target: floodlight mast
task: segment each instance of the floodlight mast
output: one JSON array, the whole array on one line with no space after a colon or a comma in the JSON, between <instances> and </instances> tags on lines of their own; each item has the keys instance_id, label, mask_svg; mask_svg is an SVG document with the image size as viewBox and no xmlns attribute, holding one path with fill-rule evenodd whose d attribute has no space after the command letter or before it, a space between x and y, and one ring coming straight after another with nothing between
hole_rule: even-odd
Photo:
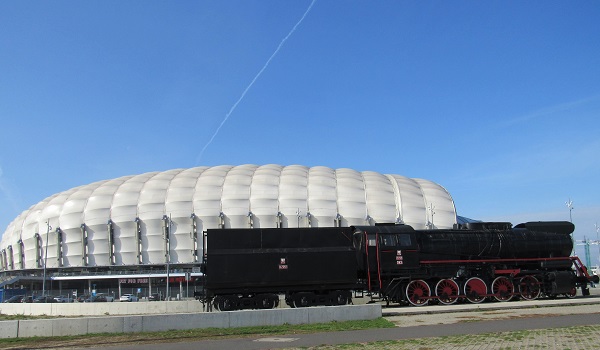
<instances>
[{"instance_id":1,"label":"floodlight mast","mask_svg":"<svg viewBox=\"0 0 600 350\"><path fill-rule=\"evenodd\" d=\"M434 205L430 203L427 208L430 213L431 217L431 221L427 223L427 225L429 229L433 229L435 228L434 223L434 216L436 212L435 211L435 207Z\"/></svg>"},{"instance_id":2,"label":"floodlight mast","mask_svg":"<svg viewBox=\"0 0 600 350\"><path fill-rule=\"evenodd\" d=\"M570 220L571 224L573 222L572 219L572 210L574 209L572 200L569 198L570 199L566 202L565 203L569 210Z\"/></svg>"}]
</instances>

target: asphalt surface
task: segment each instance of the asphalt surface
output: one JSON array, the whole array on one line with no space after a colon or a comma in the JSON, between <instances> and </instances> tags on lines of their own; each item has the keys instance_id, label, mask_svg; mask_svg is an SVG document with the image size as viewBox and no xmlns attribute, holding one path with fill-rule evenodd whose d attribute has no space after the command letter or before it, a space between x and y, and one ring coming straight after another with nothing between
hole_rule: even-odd
<instances>
[{"instance_id":1,"label":"asphalt surface","mask_svg":"<svg viewBox=\"0 0 600 350\"><path fill-rule=\"evenodd\" d=\"M600 288L592 289L592 296L569 299L522 301L499 303L463 304L448 306L403 307L399 308L384 308L383 313L385 318L396 324L396 328L304 334L294 334L270 337L258 336L232 339L191 341L163 344L150 344L110 347L115 350L142 350L163 349L167 346L170 350L209 349L270 349L312 347L323 345L336 345L354 343L366 343L378 341L412 339L435 339L442 336L467 335L528 330L544 330L575 326L600 325ZM571 338L582 338L578 335L563 335L564 331L556 330L541 333L528 341L532 348L546 348L593 349L600 348L600 326L596 332L586 335L584 341L573 343ZM475 345L451 347L444 343L443 347L457 349L504 349L514 347L504 342L484 342L485 347ZM561 337L566 337L566 345L561 347ZM530 348L519 343L518 348ZM435 344L430 348L438 348L441 344ZM423 348L421 343L413 349Z\"/></svg>"}]
</instances>

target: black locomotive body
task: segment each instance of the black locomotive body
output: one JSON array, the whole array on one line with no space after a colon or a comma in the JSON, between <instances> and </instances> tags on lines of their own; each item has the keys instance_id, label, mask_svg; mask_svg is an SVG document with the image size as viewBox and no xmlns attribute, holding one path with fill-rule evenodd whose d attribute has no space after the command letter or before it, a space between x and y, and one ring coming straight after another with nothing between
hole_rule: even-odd
<instances>
[{"instance_id":1,"label":"black locomotive body","mask_svg":"<svg viewBox=\"0 0 600 350\"><path fill-rule=\"evenodd\" d=\"M217 308L224 311L248 308L272 308L278 305L280 295L285 295L285 301L291 308L318 305L342 305L351 301L351 291L362 292L390 303L406 303L419 306L433 301L445 304L452 304L460 300L476 303L489 299L508 301L515 297L535 299L543 295L550 297L561 295L574 298L578 286L586 295L588 282L597 282L597 276L590 277L578 258L570 256L573 246L571 235L575 227L570 222L532 222L513 226L509 223L478 223L451 230L416 230L407 225L357 226L341 228L255 229L216 229L207 231L205 262L207 300Z\"/></svg>"},{"instance_id":2,"label":"black locomotive body","mask_svg":"<svg viewBox=\"0 0 600 350\"><path fill-rule=\"evenodd\" d=\"M357 278L358 268L353 245L353 230L349 228L279 229L247 229L207 230L207 242L206 289L209 293L215 307L222 311L247 308L272 308L278 306L280 294L285 294L287 303L293 307L301 307L313 305L344 305L351 299L351 291L360 288Z\"/></svg>"},{"instance_id":3,"label":"black locomotive body","mask_svg":"<svg viewBox=\"0 0 600 350\"><path fill-rule=\"evenodd\" d=\"M355 242L359 264L359 279L366 281L367 290L378 293L388 302L407 302L414 305L425 305L432 299L444 304L452 304L463 298L476 304L490 297L500 301L507 301L516 296L526 299L535 299L542 295L554 297L558 295L575 296L577 287L582 287L585 295L590 278L578 259L570 257L573 246L571 235L575 227L569 222L522 223L514 228L508 223L482 223L474 228L451 230L414 230L409 226L356 227Z\"/></svg>"}]
</instances>

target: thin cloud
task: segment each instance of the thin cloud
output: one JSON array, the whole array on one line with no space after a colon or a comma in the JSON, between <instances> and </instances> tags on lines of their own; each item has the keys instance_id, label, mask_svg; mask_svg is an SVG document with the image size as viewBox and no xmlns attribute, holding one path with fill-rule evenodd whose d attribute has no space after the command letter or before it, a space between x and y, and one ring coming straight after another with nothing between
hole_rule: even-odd
<instances>
[{"instance_id":1,"label":"thin cloud","mask_svg":"<svg viewBox=\"0 0 600 350\"><path fill-rule=\"evenodd\" d=\"M525 123L532 120L540 118L558 113L567 111L572 110L584 105L600 100L600 95L596 95L570 102L568 102L544 108L538 110L512 119L508 119L503 121L498 124L498 126L503 128Z\"/></svg>"}]
</instances>

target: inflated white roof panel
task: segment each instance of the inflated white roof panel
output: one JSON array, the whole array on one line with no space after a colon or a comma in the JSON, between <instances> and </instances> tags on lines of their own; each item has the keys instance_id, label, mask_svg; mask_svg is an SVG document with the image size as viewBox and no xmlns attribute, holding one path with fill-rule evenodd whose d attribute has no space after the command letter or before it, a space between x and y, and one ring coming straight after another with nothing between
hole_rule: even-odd
<instances>
[{"instance_id":1,"label":"inflated white roof panel","mask_svg":"<svg viewBox=\"0 0 600 350\"><path fill-rule=\"evenodd\" d=\"M386 175L369 171L361 172L350 169L334 169L322 166L310 167L298 165L285 166L271 164L262 166L253 165L201 167L155 172L103 181L75 188L50 196L21 213L7 228L2 237L0 249L5 252L2 259L2 269L20 268L19 239L23 241L24 269L39 268L37 263L48 245L48 267L131 265L142 264L164 264L168 255L173 263L195 263L202 251L194 252L203 231L210 228L315 227L366 225L388 222L402 222L418 229L429 227L450 228L456 223L456 212L451 196L442 186L427 180L413 179L398 175ZM165 239L165 227L169 227L169 245ZM83 241L84 234L88 237L86 254ZM166 224L165 217L171 217L170 225ZM47 235L47 221L52 227ZM111 256L111 244L115 251Z\"/></svg>"},{"instance_id":2,"label":"inflated white roof panel","mask_svg":"<svg viewBox=\"0 0 600 350\"><path fill-rule=\"evenodd\" d=\"M338 212L335 170L325 167L320 166L309 169L308 177L308 206L311 216L311 226L333 226Z\"/></svg>"},{"instance_id":3,"label":"inflated white roof panel","mask_svg":"<svg viewBox=\"0 0 600 350\"><path fill-rule=\"evenodd\" d=\"M367 214L366 200L365 185L363 177L361 173L350 169L339 169L336 171L337 183L337 190L338 206L340 213L343 218L344 226L359 225L363 225L368 224Z\"/></svg>"}]
</instances>

